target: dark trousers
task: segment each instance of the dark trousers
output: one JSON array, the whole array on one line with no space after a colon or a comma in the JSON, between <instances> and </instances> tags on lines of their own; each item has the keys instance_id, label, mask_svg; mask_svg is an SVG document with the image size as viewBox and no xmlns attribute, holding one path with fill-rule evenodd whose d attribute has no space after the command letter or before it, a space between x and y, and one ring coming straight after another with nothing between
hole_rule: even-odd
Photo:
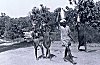
<instances>
[{"instance_id":1,"label":"dark trousers","mask_svg":"<svg viewBox=\"0 0 100 65\"><path fill-rule=\"evenodd\" d=\"M79 35L78 40L79 41L78 50L80 50L80 46L85 46L85 49L83 50L86 50L86 39L84 35Z\"/></svg>"}]
</instances>

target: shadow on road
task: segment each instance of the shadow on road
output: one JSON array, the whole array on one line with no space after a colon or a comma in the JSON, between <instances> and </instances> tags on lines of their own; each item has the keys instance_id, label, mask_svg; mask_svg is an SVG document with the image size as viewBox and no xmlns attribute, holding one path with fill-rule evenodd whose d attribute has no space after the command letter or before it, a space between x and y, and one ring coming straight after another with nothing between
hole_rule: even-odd
<instances>
[{"instance_id":1,"label":"shadow on road","mask_svg":"<svg viewBox=\"0 0 100 65\"><path fill-rule=\"evenodd\" d=\"M21 48L25 47L29 47L33 45L32 42L26 43L28 42L22 42L20 43L7 46L0 46L0 53L3 52L10 50Z\"/></svg>"},{"instance_id":2,"label":"shadow on road","mask_svg":"<svg viewBox=\"0 0 100 65\"><path fill-rule=\"evenodd\" d=\"M98 50L89 50L86 52L96 52Z\"/></svg>"},{"instance_id":3,"label":"shadow on road","mask_svg":"<svg viewBox=\"0 0 100 65\"><path fill-rule=\"evenodd\" d=\"M46 57L44 57L41 55L38 57L39 59L44 58L48 59L47 58L49 59L52 59L54 57L58 57L56 55L52 54L50 54L50 56L46 58Z\"/></svg>"}]
</instances>

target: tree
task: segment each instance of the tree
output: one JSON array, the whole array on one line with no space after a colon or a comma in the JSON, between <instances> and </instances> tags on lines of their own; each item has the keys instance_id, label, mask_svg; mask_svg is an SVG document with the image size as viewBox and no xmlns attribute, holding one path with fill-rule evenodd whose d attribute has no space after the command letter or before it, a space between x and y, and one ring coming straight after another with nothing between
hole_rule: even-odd
<instances>
[{"instance_id":1,"label":"tree","mask_svg":"<svg viewBox=\"0 0 100 65\"><path fill-rule=\"evenodd\" d=\"M78 0L78 2L75 1L77 0L73 0L73 1L72 3L72 0L69 0L69 1L72 6L73 3L74 1L74 5L75 3L78 8L76 9L77 11L77 15L78 13L77 17L79 18L79 21L75 23L77 23L76 28L77 26L78 36L79 45L78 50L80 46L86 46L86 30L87 26L94 27L95 29L98 24L99 23L96 23L95 19L96 21L96 15L97 11L95 9L95 5L93 1L94 0ZM99 11L99 8L98 9ZM85 49L86 51L86 48Z\"/></svg>"}]
</instances>

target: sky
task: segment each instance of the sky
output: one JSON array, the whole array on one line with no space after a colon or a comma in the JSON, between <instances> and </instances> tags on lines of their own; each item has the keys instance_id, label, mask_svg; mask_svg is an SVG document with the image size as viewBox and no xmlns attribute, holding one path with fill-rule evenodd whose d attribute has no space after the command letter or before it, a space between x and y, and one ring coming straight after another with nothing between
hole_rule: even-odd
<instances>
[{"instance_id":1,"label":"sky","mask_svg":"<svg viewBox=\"0 0 100 65\"><path fill-rule=\"evenodd\" d=\"M11 17L17 18L15 17L19 18L17 17L23 17L27 16L29 11L31 11L34 6L38 7L41 5L39 4L44 4L44 6L46 6L51 9L49 10L52 11L58 7L60 7L64 8L66 6L72 7L73 9L73 6L69 4L69 0L0 0L0 14L2 12L7 14L5 15L9 15ZM96 1L100 1L100 0L93 0Z\"/></svg>"}]
</instances>

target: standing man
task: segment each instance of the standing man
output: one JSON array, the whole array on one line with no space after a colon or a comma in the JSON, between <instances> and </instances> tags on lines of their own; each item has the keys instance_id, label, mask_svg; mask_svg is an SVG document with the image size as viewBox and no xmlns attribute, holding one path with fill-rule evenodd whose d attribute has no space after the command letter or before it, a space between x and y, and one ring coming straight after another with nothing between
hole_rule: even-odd
<instances>
[{"instance_id":1,"label":"standing man","mask_svg":"<svg viewBox=\"0 0 100 65\"><path fill-rule=\"evenodd\" d=\"M36 48L40 47L41 49L42 54L41 57L45 58L44 55L43 42L43 36L39 35L42 33L38 30L36 29L34 29L32 34L34 47L35 48L35 52L36 60L39 60L38 56L36 55L38 55L37 52L38 49Z\"/></svg>"},{"instance_id":2,"label":"standing man","mask_svg":"<svg viewBox=\"0 0 100 65\"><path fill-rule=\"evenodd\" d=\"M33 42L35 50L36 61L37 60L39 60L38 56L36 55L38 55L37 52L38 49L36 48L40 47L41 49L42 55L40 55L44 58L45 58L44 55L43 42L43 36L41 30L41 19L42 17L39 13L39 9L35 7L34 7L32 11L32 16L31 20L32 18L33 30L32 36L33 38Z\"/></svg>"},{"instance_id":3,"label":"standing man","mask_svg":"<svg viewBox=\"0 0 100 65\"><path fill-rule=\"evenodd\" d=\"M79 51L83 51L87 52L86 41L86 35L85 24L81 23L77 25L79 26L77 28L78 32L78 39L79 43L78 48Z\"/></svg>"},{"instance_id":4,"label":"standing man","mask_svg":"<svg viewBox=\"0 0 100 65\"><path fill-rule=\"evenodd\" d=\"M71 39L72 39L70 35L70 31L71 33L69 26L65 23L66 21L67 20L63 19L60 21L60 25L61 35L61 44L62 42L65 46L65 50L64 61L68 61L67 60L71 62L72 64L76 64L76 62L74 62L73 57L71 53L70 47L68 46L71 46Z\"/></svg>"}]
</instances>

